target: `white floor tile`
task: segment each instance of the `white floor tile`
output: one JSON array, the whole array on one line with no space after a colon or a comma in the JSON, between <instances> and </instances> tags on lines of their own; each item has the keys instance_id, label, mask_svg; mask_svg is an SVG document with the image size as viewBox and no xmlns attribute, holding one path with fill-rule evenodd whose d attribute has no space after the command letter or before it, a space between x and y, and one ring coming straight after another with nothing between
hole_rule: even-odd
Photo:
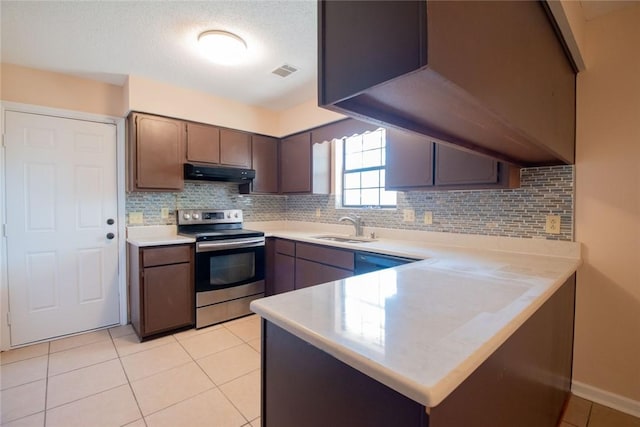
<instances>
[{"instance_id":1,"label":"white floor tile","mask_svg":"<svg viewBox=\"0 0 640 427\"><path fill-rule=\"evenodd\" d=\"M213 389L151 415L146 418L149 427L172 427L176 426L205 427L213 426L220 427L240 427L246 423L245 419L222 394L218 389Z\"/></svg>"},{"instance_id":2,"label":"white floor tile","mask_svg":"<svg viewBox=\"0 0 640 427\"><path fill-rule=\"evenodd\" d=\"M53 353L70 349L102 341L110 340L110 336L107 330L100 330L98 331L90 332L63 338L50 342L50 353Z\"/></svg>"},{"instance_id":3,"label":"white floor tile","mask_svg":"<svg viewBox=\"0 0 640 427\"><path fill-rule=\"evenodd\" d=\"M201 393L215 386L198 366L194 361L188 364L159 373L155 375L131 383L133 389L138 403L143 415L148 415Z\"/></svg>"},{"instance_id":4,"label":"white floor tile","mask_svg":"<svg viewBox=\"0 0 640 427\"><path fill-rule=\"evenodd\" d=\"M3 390L0 394L0 406L2 410L0 417L1 424L43 411L45 404L46 381L45 379Z\"/></svg>"},{"instance_id":5,"label":"white floor tile","mask_svg":"<svg viewBox=\"0 0 640 427\"><path fill-rule=\"evenodd\" d=\"M135 421L124 426L122 427L147 427L147 425L144 420L143 418L140 419Z\"/></svg>"},{"instance_id":6,"label":"white floor tile","mask_svg":"<svg viewBox=\"0 0 640 427\"><path fill-rule=\"evenodd\" d=\"M188 352L195 360L211 354L242 344L242 340L224 328L220 328L211 332L201 334L182 340L181 343Z\"/></svg>"},{"instance_id":7,"label":"white floor tile","mask_svg":"<svg viewBox=\"0 0 640 427\"><path fill-rule=\"evenodd\" d=\"M127 380L119 359L109 361L57 375L49 378L47 389L47 408L49 409L95 394L114 388L118 386L127 384Z\"/></svg>"},{"instance_id":8,"label":"white floor tile","mask_svg":"<svg viewBox=\"0 0 640 427\"><path fill-rule=\"evenodd\" d=\"M135 333L131 324L126 324L128 325L122 325L110 328L109 332L112 338L113 339L132 334L136 334Z\"/></svg>"},{"instance_id":9,"label":"white floor tile","mask_svg":"<svg viewBox=\"0 0 640 427\"><path fill-rule=\"evenodd\" d=\"M22 418L21 418L2 425L2 427L44 427L45 416L45 412L44 411Z\"/></svg>"},{"instance_id":10,"label":"white floor tile","mask_svg":"<svg viewBox=\"0 0 640 427\"><path fill-rule=\"evenodd\" d=\"M41 379L46 378L48 361L48 355L36 357L3 365L0 368L0 389L4 390L5 389L32 382Z\"/></svg>"},{"instance_id":11,"label":"white floor tile","mask_svg":"<svg viewBox=\"0 0 640 427\"><path fill-rule=\"evenodd\" d=\"M174 337L179 341L198 335L199 335L223 328L222 324L216 324L218 325L213 325L205 328L197 329L194 328L174 334Z\"/></svg>"},{"instance_id":12,"label":"white floor tile","mask_svg":"<svg viewBox=\"0 0 640 427\"><path fill-rule=\"evenodd\" d=\"M261 352L261 340L260 338L256 338L247 342L247 344L248 344L259 353Z\"/></svg>"},{"instance_id":13,"label":"white floor tile","mask_svg":"<svg viewBox=\"0 0 640 427\"><path fill-rule=\"evenodd\" d=\"M121 359L127 375L130 381L134 381L157 373L172 368L182 365L192 360L188 353L183 349L181 345L174 341L174 342L159 347L155 347L145 351L132 354Z\"/></svg>"},{"instance_id":14,"label":"white floor tile","mask_svg":"<svg viewBox=\"0 0 640 427\"><path fill-rule=\"evenodd\" d=\"M50 354L49 359L49 376L55 375L117 358L117 354L111 340L107 340L85 345L68 350Z\"/></svg>"},{"instance_id":15,"label":"white floor tile","mask_svg":"<svg viewBox=\"0 0 640 427\"><path fill-rule=\"evenodd\" d=\"M251 423L251 427L261 427L261 420L259 416L258 418L252 421Z\"/></svg>"},{"instance_id":16,"label":"white floor tile","mask_svg":"<svg viewBox=\"0 0 640 427\"><path fill-rule=\"evenodd\" d=\"M246 342L261 337L261 317L254 315L223 324L228 329L234 334Z\"/></svg>"},{"instance_id":17,"label":"white floor tile","mask_svg":"<svg viewBox=\"0 0 640 427\"><path fill-rule=\"evenodd\" d=\"M260 416L260 390L261 386L260 375L260 369L251 373L238 378L219 387L223 393L240 411L247 420L252 420Z\"/></svg>"},{"instance_id":18,"label":"white floor tile","mask_svg":"<svg viewBox=\"0 0 640 427\"><path fill-rule=\"evenodd\" d=\"M41 343L19 348L1 352L0 355L0 364L4 365L5 364L36 357L49 354L49 342L45 343Z\"/></svg>"},{"instance_id":19,"label":"white floor tile","mask_svg":"<svg viewBox=\"0 0 640 427\"><path fill-rule=\"evenodd\" d=\"M172 336L167 336L143 342L140 342L136 334L131 334L115 338L113 341L120 357L122 357L153 348L176 342L175 338Z\"/></svg>"},{"instance_id":20,"label":"white floor tile","mask_svg":"<svg viewBox=\"0 0 640 427\"><path fill-rule=\"evenodd\" d=\"M220 385L260 368L260 356L254 349L247 344L242 345L218 352L198 360L197 362L216 385Z\"/></svg>"},{"instance_id":21,"label":"white floor tile","mask_svg":"<svg viewBox=\"0 0 640 427\"><path fill-rule=\"evenodd\" d=\"M141 415L129 385L124 385L107 391L51 409L47 411L47 427L61 427L80 426L103 427L121 426L139 419Z\"/></svg>"}]
</instances>

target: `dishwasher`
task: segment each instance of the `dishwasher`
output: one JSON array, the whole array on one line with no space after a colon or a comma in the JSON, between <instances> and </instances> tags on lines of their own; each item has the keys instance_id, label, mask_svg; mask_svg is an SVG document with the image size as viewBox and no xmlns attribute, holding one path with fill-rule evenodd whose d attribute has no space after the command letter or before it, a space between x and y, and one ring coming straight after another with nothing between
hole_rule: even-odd
<instances>
[{"instance_id":1,"label":"dishwasher","mask_svg":"<svg viewBox=\"0 0 640 427\"><path fill-rule=\"evenodd\" d=\"M357 275L380 270L418 261L417 259L394 256L359 251L355 251L355 265L354 274Z\"/></svg>"}]
</instances>

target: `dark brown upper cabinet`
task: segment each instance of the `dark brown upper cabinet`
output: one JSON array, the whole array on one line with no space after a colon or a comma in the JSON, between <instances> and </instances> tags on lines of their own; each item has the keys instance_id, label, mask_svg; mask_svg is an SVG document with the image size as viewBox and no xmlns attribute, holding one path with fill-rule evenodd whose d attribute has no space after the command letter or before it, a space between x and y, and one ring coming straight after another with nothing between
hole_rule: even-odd
<instances>
[{"instance_id":1,"label":"dark brown upper cabinet","mask_svg":"<svg viewBox=\"0 0 640 427\"><path fill-rule=\"evenodd\" d=\"M391 129L387 131L386 154L386 189L402 191L415 190L451 190L505 188L514 188L519 186L519 168L484 156L432 142L423 136Z\"/></svg>"},{"instance_id":2,"label":"dark brown upper cabinet","mask_svg":"<svg viewBox=\"0 0 640 427\"><path fill-rule=\"evenodd\" d=\"M188 122L186 125L186 160L190 162L218 164L227 166L247 168L251 167L251 134L237 130L221 128L210 125Z\"/></svg>"},{"instance_id":3,"label":"dark brown upper cabinet","mask_svg":"<svg viewBox=\"0 0 640 427\"><path fill-rule=\"evenodd\" d=\"M278 153L279 139L261 135L252 135L252 162L251 166L256 172L256 176L251 184L244 184L240 186L240 193L266 193L264 194L278 193L279 188L278 185Z\"/></svg>"},{"instance_id":4,"label":"dark brown upper cabinet","mask_svg":"<svg viewBox=\"0 0 640 427\"><path fill-rule=\"evenodd\" d=\"M341 1L319 0L319 105L359 119L425 135L438 142L459 146L520 166L548 165L574 163L575 119L575 71L543 1Z\"/></svg>"},{"instance_id":5,"label":"dark brown upper cabinet","mask_svg":"<svg viewBox=\"0 0 640 427\"><path fill-rule=\"evenodd\" d=\"M129 191L171 191L182 190L184 185L183 174L183 150L184 126L182 121L139 113L131 113L128 118L128 129L129 137L127 154L128 170L128 181L127 186Z\"/></svg>"},{"instance_id":6,"label":"dark brown upper cabinet","mask_svg":"<svg viewBox=\"0 0 640 427\"><path fill-rule=\"evenodd\" d=\"M251 167L251 134L233 129L220 129L220 163L224 165L246 168Z\"/></svg>"},{"instance_id":7,"label":"dark brown upper cabinet","mask_svg":"<svg viewBox=\"0 0 640 427\"><path fill-rule=\"evenodd\" d=\"M214 126L194 123L186 123L187 139L186 159L190 162L209 163L220 164L220 129Z\"/></svg>"},{"instance_id":8,"label":"dark brown upper cabinet","mask_svg":"<svg viewBox=\"0 0 640 427\"><path fill-rule=\"evenodd\" d=\"M325 141L316 143L312 143L312 132L303 132L282 139L280 145L280 189L282 194L295 193L305 193L328 194L330 190L330 141Z\"/></svg>"},{"instance_id":9,"label":"dark brown upper cabinet","mask_svg":"<svg viewBox=\"0 0 640 427\"><path fill-rule=\"evenodd\" d=\"M385 185L387 189L400 190L413 187L422 187L433 186L433 143L415 135L391 129L387 129L386 134L386 146Z\"/></svg>"}]
</instances>

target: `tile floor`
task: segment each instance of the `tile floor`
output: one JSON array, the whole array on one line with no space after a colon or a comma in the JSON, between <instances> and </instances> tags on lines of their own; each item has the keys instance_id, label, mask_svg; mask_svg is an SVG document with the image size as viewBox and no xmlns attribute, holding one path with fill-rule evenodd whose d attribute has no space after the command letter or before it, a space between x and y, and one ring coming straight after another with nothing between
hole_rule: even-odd
<instances>
[{"instance_id":1,"label":"tile floor","mask_svg":"<svg viewBox=\"0 0 640 427\"><path fill-rule=\"evenodd\" d=\"M108 426L144 427L175 426L258 427L260 423L260 319L255 315L199 330L190 330L140 344L130 325L93 332L0 353L0 423L3 427ZM640 427L640 419L572 395L559 427Z\"/></svg>"},{"instance_id":2,"label":"tile floor","mask_svg":"<svg viewBox=\"0 0 640 427\"><path fill-rule=\"evenodd\" d=\"M640 427L640 419L610 408L573 395L571 395L568 405L563 416L563 420L559 427Z\"/></svg>"},{"instance_id":3,"label":"tile floor","mask_svg":"<svg viewBox=\"0 0 640 427\"><path fill-rule=\"evenodd\" d=\"M176 426L256 427L260 426L260 319L255 315L199 330L191 330L141 343L129 325L84 334L0 353L0 422L3 427L108 426L149 427Z\"/></svg>"}]
</instances>

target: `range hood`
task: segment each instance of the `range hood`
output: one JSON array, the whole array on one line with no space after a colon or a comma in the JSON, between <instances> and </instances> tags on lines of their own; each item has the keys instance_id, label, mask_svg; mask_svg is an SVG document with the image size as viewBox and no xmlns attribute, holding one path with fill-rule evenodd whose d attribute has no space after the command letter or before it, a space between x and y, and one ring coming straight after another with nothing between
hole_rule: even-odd
<instances>
[{"instance_id":1,"label":"range hood","mask_svg":"<svg viewBox=\"0 0 640 427\"><path fill-rule=\"evenodd\" d=\"M184 180L192 180L215 181L241 183L247 183L255 178L255 170L251 169L247 169L230 167L205 165L201 165L186 163L184 165Z\"/></svg>"}]
</instances>

